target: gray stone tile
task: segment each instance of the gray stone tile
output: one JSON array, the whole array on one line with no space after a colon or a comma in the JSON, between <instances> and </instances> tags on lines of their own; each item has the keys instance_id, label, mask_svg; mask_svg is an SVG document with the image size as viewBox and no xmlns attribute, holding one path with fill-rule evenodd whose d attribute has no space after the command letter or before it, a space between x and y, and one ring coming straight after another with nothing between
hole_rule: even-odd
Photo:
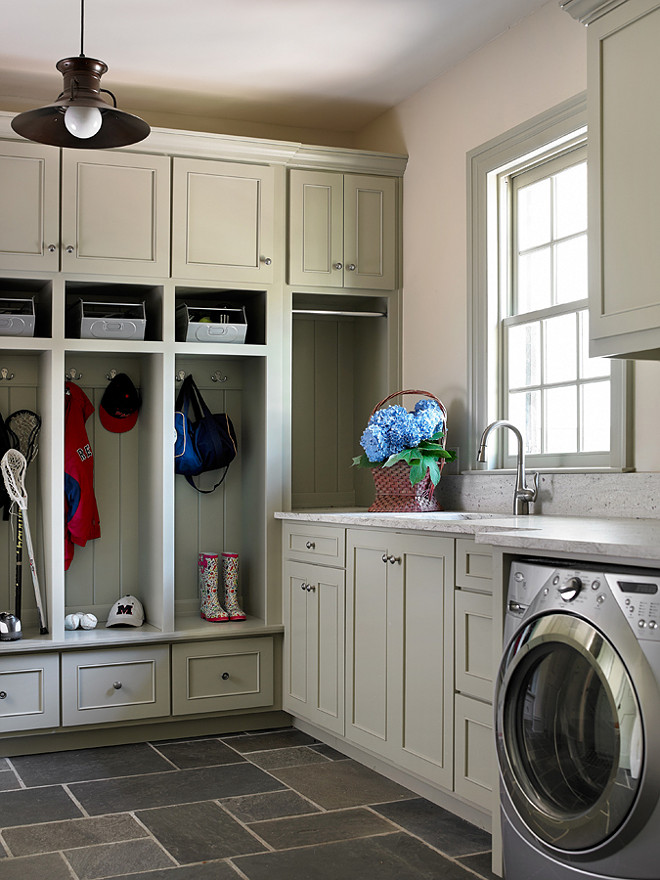
<instances>
[{"instance_id":1,"label":"gray stone tile","mask_svg":"<svg viewBox=\"0 0 660 880\"><path fill-rule=\"evenodd\" d=\"M315 812L319 812L319 808L308 801L295 792L288 790L283 790L268 793L224 799L221 802L224 808L242 822L248 823L281 817L305 814Z\"/></svg>"},{"instance_id":2,"label":"gray stone tile","mask_svg":"<svg viewBox=\"0 0 660 880\"><path fill-rule=\"evenodd\" d=\"M9 770L0 770L0 791L15 790L21 788L21 785L13 771Z\"/></svg>"},{"instance_id":3,"label":"gray stone tile","mask_svg":"<svg viewBox=\"0 0 660 880\"><path fill-rule=\"evenodd\" d=\"M0 758L0 771L3 770L9 769L9 765L7 759L5 758Z\"/></svg>"},{"instance_id":4,"label":"gray stone tile","mask_svg":"<svg viewBox=\"0 0 660 880\"><path fill-rule=\"evenodd\" d=\"M327 763L327 758L306 746L299 746L290 748L281 748L264 751L249 753L249 761L266 770L320 763Z\"/></svg>"},{"instance_id":5,"label":"gray stone tile","mask_svg":"<svg viewBox=\"0 0 660 880\"><path fill-rule=\"evenodd\" d=\"M2 880L42 880L46 878L50 880L72 880L71 872L64 859L60 854L52 853L53 854L40 855L14 859L7 859L2 862L1 874Z\"/></svg>"},{"instance_id":6,"label":"gray stone tile","mask_svg":"<svg viewBox=\"0 0 660 880\"><path fill-rule=\"evenodd\" d=\"M0 798L0 828L11 826L32 824L36 822L46 822L81 817L81 811L61 786L47 786L45 787L4 792Z\"/></svg>"},{"instance_id":7,"label":"gray stone tile","mask_svg":"<svg viewBox=\"0 0 660 880\"><path fill-rule=\"evenodd\" d=\"M262 852L266 847L228 815L216 803L204 802L137 812L137 816L177 862L185 864L214 859L220 859L241 854Z\"/></svg>"},{"instance_id":8,"label":"gray stone tile","mask_svg":"<svg viewBox=\"0 0 660 880\"><path fill-rule=\"evenodd\" d=\"M19 757L11 759L16 771L26 786L33 786L72 782L141 774L172 769L170 764L146 743L104 747Z\"/></svg>"},{"instance_id":9,"label":"gray stone tile","mask_svg":"<svg viewBox=\"0 0 660 880\"><path fill-rule=\"evenodd\" d=\"M70 786L71 792L89 814L97 815L224 798L230 795L252 794L280 789L283 785L250 763L245 763L200 769L182 770L138 776L79 783Z\"/></svg>"},{"instance_id":10,"label":"gray stone tile","mask_svg":"<svg viewBox=\"0 0 660 880\"><path fill-rule=\"evenodd\" d=\"M160 744L156 746L159 752L180 769L184 769L242 762L246 759L218 739L207 739L166 744Z\"/></svg>"},{"instance_id":11,"label":"gray stone tile","mask_svg":"<svg viewBox=\"0 0 660 880\"><path fill-rule=\"evenodd\" d=\"M335 809L405 799L415 797L410 791L352 760L347 760L307 766L271 770L272 774L303 795L326 809Z\"/></svg>"},{"instance_id":12,"label":"gray stone tile","mask_svg":"<svg viewBox=\"0 0 660 880\"><path fill-rule=\"evenodd\" d=\"M348 760L347 756L324 743L319 743L310 746L311 749L317 752L330 760Z\"/></svg>"},{"instance_id":13,"label":"gray stone tile","mask_svg":"<svg viewBox=\"0 0 660 880\"><path fill-rule=\"evenodd\" d=\"M182 866L177 868L135 873L130 874L126 880L239 880L240 876L227 861L209 861L201 864Z\"/></svg>"},{"instance_id":14,"label":"gray stone tile","mask_svg":"<svg viewBox=\"0 0 660 880\"><path fill-rule=\"evenodd\" d=\"M453 857L485 851L491 849L491 836L486 832L423 798L416 798L400 803L390 803L374 806L375 810L443 852Z\"/></svg>"},{"instance_id":15,"label":"gray stone tile","mask_svg":"<svg viewBox=\"0 0 660 880\"><path fill-rule=\"evenodd\" d=\"M322 845L236 858L234 862L249 880L304 880L363 880L370 877L379 880L475 880L474 875L456 863L452 862L414 838L402 833L395 833L390 835L371 837Z\"/></svg>"},{"instance_id":16,"label":"gray stone tile","mask_svg":"<svg viewBox=\"0 0 660 880\"><path fill-rule=\"evenodd\" d=\"M270 732L254 734L229 738L222 737L231 743L231 747L240 753L244 754L256 751L261 751L282 748L288 748L303 745L310 745L318 742L314 738L294 728L288 728Z\"/></svg>"},{"instance_id":17,"label":"gray stone tile","mask_svg":"<svg viewBox=\"0 0 660 880\"><path fill-rule=\"evenodd\" d=\"M491 869L492 861L492 852L487 852L469 856L458 859L460 863L468 867L478 875L486 880L501 880L501 878L494 874Z\"/></svg>"},{"instance_id":18,"label":"gray stone tile","mask_svg":"<svg viewBox=\"0 0 660 880\"><path fill-rule=\"evenodd\" d=\"M251 829L276 850L338 841L396 832L398 829L385 819L365 809L358 808L261 822L251 825Z\"/></svg>"},{"instance_id":19,"label":"gray stone tile","mask_svg":"<svg viewBox=\"0 0 660 880\"><path fill-rule=\"evenodd\" d=\"M63 822L51 822L4 829L3 836L13 856L18 856L57 851L77 847L130 840L148 836L146 830L128 814L117 814L98 818L71 819Z\"/></svg>"},{"instance_id":20,"label":"gray stone tile","mask_svg":"<svg viewBox=\"0 0 660 880\"><path fill-rule=\"evenodd\" d=\"M174 862L151 838L141 840L109 844L64 851L64 855L80 880L96 880L134 873L138 871L147 871L174 865Z\"/></svg>"}]
</instances>

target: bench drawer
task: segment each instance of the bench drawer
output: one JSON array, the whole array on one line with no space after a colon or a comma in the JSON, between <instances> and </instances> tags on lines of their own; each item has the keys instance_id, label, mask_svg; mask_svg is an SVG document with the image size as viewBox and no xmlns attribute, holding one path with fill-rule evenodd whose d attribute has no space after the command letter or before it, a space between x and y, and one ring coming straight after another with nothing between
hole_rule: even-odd
<instances>
[{"instance_id":1,"label":"bench drawer","mask_svg":"<svg viewBox=\"0 0 660 880\"><path fill-rule=\"evenodd\" d=\"M59 726L59 656L56 652L9 657L3 657L0 674L0 732L7 732Z\"/></svg>"}]
</instances>

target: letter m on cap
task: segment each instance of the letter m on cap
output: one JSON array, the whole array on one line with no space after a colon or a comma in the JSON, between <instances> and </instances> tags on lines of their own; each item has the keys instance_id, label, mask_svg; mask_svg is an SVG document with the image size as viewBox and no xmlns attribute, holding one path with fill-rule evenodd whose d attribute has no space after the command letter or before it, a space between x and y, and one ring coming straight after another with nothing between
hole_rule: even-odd
<instances>
[{"instance_id":1,"label":"letter m on cap","mask_svg":"<svg viewBox=\"0 0 660 880\"><path fill-rule=\"evenodd\" d=\"M125 605L119 604L117 608L117 615L131 615L132 617L133 611L133 605Z\"/></svg>"}]
</instances>

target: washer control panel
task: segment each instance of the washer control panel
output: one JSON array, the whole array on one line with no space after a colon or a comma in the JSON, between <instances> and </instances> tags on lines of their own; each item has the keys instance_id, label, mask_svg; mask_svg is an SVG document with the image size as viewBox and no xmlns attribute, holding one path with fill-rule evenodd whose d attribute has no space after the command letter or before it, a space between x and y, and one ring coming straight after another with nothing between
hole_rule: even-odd
<instances>
[{"instance_id":1,"label":"washer control panel","mask_svg":"<svg viewBox=\"0 0 660 880\"><path fill-rule=\"evenodd\" d=\"M654 572L649 575L635 572L634 574L607 573L605 577L609 586L624 614L640 638L660 639L660 572Z\"/></svg>"}]
</instances>

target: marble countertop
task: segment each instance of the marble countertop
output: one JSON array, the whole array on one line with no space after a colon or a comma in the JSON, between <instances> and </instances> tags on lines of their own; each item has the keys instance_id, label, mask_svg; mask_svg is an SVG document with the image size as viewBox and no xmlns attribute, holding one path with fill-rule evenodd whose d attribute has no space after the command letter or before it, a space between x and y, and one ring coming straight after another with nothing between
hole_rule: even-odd
<instances>
[{"instance_id":1,"label":"marble countertop","mask_svg":"<svg viewBox=\"0 0 660 880\"><path fill-rule=\"evenodd\" d=\"M277 512L276 518L291 521L329 524L348 527L352 526L429 531L449 534L474 536L476 542L525 551L547 551L582 556L607 556L647 562L651 561L660 563L660 520L540 515L520 516L463 512L413 513L370 513L366 511L331 511Z\"/></svg>"}]
</instances>

